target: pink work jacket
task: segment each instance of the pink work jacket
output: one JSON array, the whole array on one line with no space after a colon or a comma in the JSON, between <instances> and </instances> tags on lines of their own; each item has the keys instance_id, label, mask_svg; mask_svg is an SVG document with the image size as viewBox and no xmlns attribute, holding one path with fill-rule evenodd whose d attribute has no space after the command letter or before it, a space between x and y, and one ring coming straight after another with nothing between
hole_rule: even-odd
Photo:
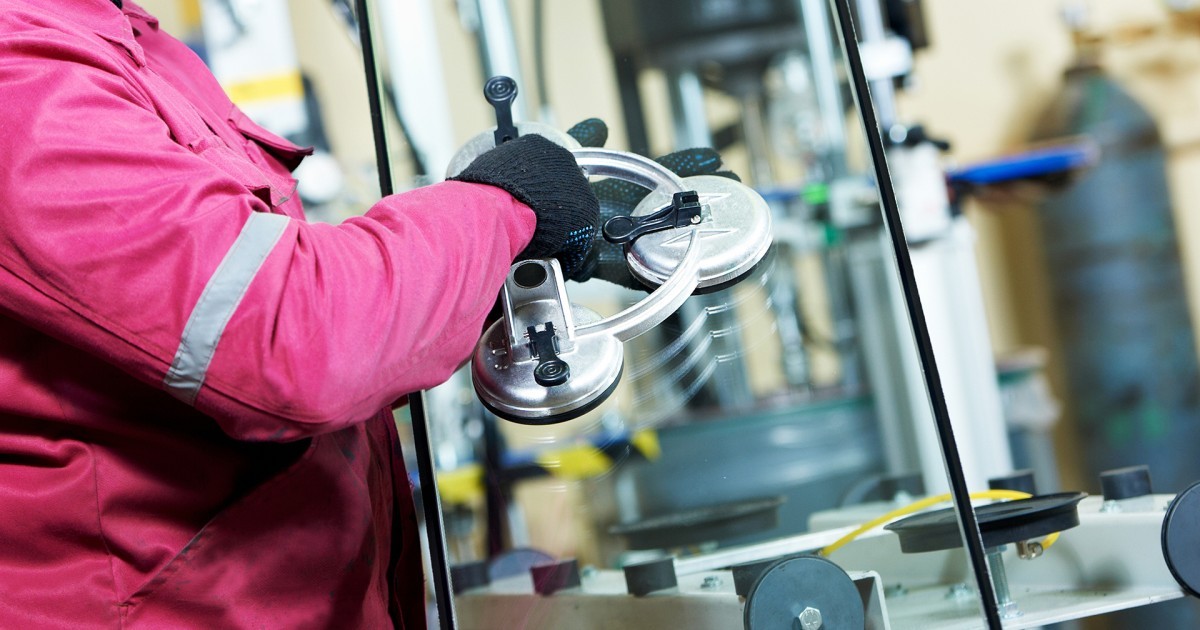
<instances>
[{"instance_id":1,"label":"pink work jacket","mask_svg":"<svg viewBox=\"0 0 1200 630\"><path fill-rule=\"evenodd\" d=\"M535 215L498 188L445 182L382 200L365 214L336 226L305 223L290 172L306 152L255 125L230 103L201 61L127 0L123 11L107 0L0 0L0 628L422 628L424 597L416 519L389 407L408 392L438 384L468 356L511 262L532 237Z\"/></svg>"}]
</instances>

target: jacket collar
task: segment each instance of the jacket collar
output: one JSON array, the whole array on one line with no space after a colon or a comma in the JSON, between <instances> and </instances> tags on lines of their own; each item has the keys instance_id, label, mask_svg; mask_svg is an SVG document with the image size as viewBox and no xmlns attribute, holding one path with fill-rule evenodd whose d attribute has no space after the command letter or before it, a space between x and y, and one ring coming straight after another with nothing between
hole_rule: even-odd
<instances>
[{"instance_id":1,"label":"jacket collar","mask_svg":"<svg viewBox=\"0 0 1200 630\"><path fill-rule=\"evenodd\" d=\"M158 21L139 6L128 0L124 0L122 8L118 8L111 0L34 0L33 4L43 5L45 9L96 33L100 37L126 50L139 65L145 65L145 57L140 45L136 41L136 35L142 29L158 30Z\"/></svg>"}]
</instances>

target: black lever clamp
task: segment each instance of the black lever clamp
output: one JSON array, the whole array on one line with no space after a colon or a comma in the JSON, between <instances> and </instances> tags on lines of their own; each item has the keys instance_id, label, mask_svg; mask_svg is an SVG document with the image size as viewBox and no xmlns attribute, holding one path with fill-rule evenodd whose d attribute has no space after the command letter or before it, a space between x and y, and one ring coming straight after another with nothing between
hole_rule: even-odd
<instances>
[{"instance_id":1,"label":"black lever clamp","mask_svg":"<svg viewBox=\"0 0 1200 630\"><path fill-rule=\"evenodd\" d=\"M553 322L545 322L543 331L537 331L535 326L526 327L531 353L538 359L538 363L533 372L535 381L544 387L549 387L565 384L570 377L570 369L568 364L557 356L557 339Z\"/></svg>"},{"instance_id":2,"label":"black lever clamp","mask_svg":"<svg viewBox=\"0 0 1200 630\"><path fill-rule=\"evenodd\" d=\"M615 216L608 220L603 227L603 237L612 244L627 244L646 234L672 228L685 227L698 224L702 218L702 208L698 192L694 190L674 193L672 203L651 214L643 216Z\"/></svg>"},{"instance_id":3,"label":"black lever clamp","mask_svg":"<svg viewBox=\"0 0 1200 630\"><path fill-rule=\"evenodd\" d=\"M518 92L516 82L511 78L504 76L494 76L487 80L484 87L484 95L489 104L494 108L497 124L495 135L495 145L498 146L506 142L516 139L519 135L513 119L512 106Z\"/></svg>"}]
</instances>

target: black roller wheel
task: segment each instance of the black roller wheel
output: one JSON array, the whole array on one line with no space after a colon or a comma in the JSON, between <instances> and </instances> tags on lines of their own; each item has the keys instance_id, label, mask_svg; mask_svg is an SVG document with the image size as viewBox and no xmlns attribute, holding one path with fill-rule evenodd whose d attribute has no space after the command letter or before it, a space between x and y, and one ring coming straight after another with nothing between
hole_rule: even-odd
<instances>
[{"instance_id":1,"label":"black roller wheel","mask_svg":"<svg viewBox=\"0 0 1200 630\"><path fill-rule=\"evenodd\" d=\"M744 612L744 626L746 630L794 630L806 628L819 628L823 630L862 630L865 626L865 614L862 600L852 579L836 564L817 556L799 556L778 561L765 570L751 588L747 597Z\"/></svg>"}]
</instances>

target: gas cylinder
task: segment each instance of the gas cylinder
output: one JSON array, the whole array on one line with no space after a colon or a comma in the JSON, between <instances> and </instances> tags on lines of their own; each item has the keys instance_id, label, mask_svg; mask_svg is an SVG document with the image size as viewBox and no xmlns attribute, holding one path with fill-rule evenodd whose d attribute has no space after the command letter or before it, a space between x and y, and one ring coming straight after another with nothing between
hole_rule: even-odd
<instances>
[{"instance_id":1,"label":"gas cylinder","mask_svg":"<svg viewBox=\"0 0 1200 630\"><path fill-rule=\"evenodd\" d=\"M1070 397L1076 409L1078 446L1088 479L1098 488L1099 472L1130 465L1149 464L1155 492L1177 493L1200 478L1200 459L1195 450L1200 441L1200 376L1165 168L1165 153L1156 124L1148 112L1115 81L1095 65L1082 65L1068 70L1062 91L1046 115L1038 137L1087 136L1101 146L1101 161L1069 187L1043 200L1038 210L1055 314L1063 348ZM1198 627L1195 603L1176 603L1137 609L1122 616L1119 627Z\"/></svg>"}]
</instances>

